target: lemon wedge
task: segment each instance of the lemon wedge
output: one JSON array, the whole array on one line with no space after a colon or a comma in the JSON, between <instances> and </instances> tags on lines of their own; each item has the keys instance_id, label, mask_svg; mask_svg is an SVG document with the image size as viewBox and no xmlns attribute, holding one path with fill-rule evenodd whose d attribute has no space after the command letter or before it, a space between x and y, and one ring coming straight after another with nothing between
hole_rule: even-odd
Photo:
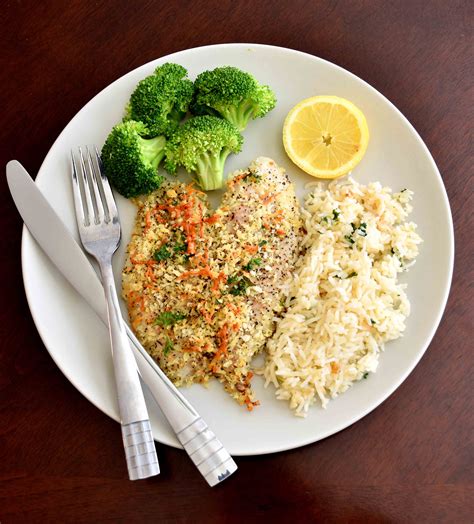
<instances>
[{"instance_id":1,"label":"lemon wedge","mask_svg":"<svg viewBox=\"0 0 474 524\"><path fill-rule=\"evenodd\" d=\"M295 164L307 173L315 177L330 179L337 178L346 174L350 171L360 162L366 151L369 139L369 131L365 117L361 110L348 100L335 96L316 96L303 100L291 109L285 120L283 130L283 144L288 155Z\"/></svg>"}]
</instances>

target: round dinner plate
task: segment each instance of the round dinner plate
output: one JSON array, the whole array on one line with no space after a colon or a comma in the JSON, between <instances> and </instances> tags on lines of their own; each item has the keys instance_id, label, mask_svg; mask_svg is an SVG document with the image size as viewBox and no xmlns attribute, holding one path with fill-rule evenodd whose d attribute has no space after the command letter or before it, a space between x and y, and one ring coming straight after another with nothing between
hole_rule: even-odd
<instances>
[{"instance_id":1,"label":"round dinner plate","mask_svg":"<svg viewBox=\"0 0 474 524\"><path fill-rule=\"evenodd\" d=\"M299 101L314 95L336 95L349 99L362 109L368 121L371 137L366 155L352 173L360 183L378 181L396 191L406 187L414 191L414 210L410 218L418 224L418 232L424 240L416 264L399 278L408 285L407 291L412 307L404 337L386 345L376 373L357 383L323 409L316 403L305 419L293 416L286 402L276 400L273 385L265 389L261 377L254 377L253 383L261 405L251 413L236 404L216 380L207 388L197 385L181 390L233 455L251 455L268 453L294 448L317 441L339 431L365 416L393 393L413 369L427 348L440 321L448 296L452 275L454 246L452 220L446 192L439 172L427 148L408 120L383 96L368 84L342 68L314 56L288 49L256 44L225 44L185 50L150 62L121 77L102 91L80 110L56 140L45 159L36 179L38 186L77 239L70 181L69 151L79 145L95 144L101 147L112 127L121 120L124 108L137 82L167 60L186 66L192 79L202 71L225 65L235 66L251 73L262 83L270 85L276 93L278 101L275 109L263 118L252 121L244 132L245 142L241 153L228 158L226 173L246 166L257 156L269 156L287 170L300 198L305 194L305 184L314 180L296 167L287 157L282 146L282 127L286 114ZM107 329L52 265L25 228L23 233L22 250L23 275L28 302L36 325L44 343L57 365L77 389L96 406L115 420L119 420ZM134 205L117 195L123 230L122 244L114 260L116 283L120 289L120 274L134 219ZM180 446L172 430L151 398L147 397L154 437L157 441L176 447Z\"/></svg>"}]
</instances>

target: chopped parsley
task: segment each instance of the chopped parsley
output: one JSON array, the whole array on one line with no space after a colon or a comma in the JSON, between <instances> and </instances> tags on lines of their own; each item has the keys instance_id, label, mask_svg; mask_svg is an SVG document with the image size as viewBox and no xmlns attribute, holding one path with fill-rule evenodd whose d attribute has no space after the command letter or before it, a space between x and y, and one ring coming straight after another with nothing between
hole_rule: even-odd
<instances>
[{"instance_id":1,"label":"chopped parsley","mask_svg":"<svg viewBox=\"0 0 474 524\"><path fill-rule=\"evenodd\" d=\"M155 324L162 325L160 326L166 327L171 326L177 322L188 317L181 313L174 313L170 311L166 311L159 314L155 320Z\"/></svg>"},{"instance_id":2,"label":"chopped parsley","mask_svg":"<svg viewBox=\"0 0 474 524\"><path fill-rule=\"evenodd\" d=\"M361 223L358 229L358 232L360 236L367 236L367 232L366 227L367 229L367 225L364 221L363 223Z\"/></svg>"},{"instance_id":3,"label":"chopped parsley","mask_svg":"<svg viewBox=\"0 0 474 524\"><path fill-rule=\"evenodd\" d=\"M363 379L367 379L368 375L369 377L369 372L365 372L363 375Z\"/></svg>"},{"instance_id":4,"label":"chopped parsley","mask_svg":"<svg viewBox=\"0 0 474 524\"><path fill-rule=\"evenodd\" d=\"M253 258L242 268L246 271L251 271L257 267L261 265L262 261L261 258Z\"/></svg>"},{"instance_id":5,"label":"chopped parsley","mask_svg":"<svg viewBox=\"0 0 474 524\"><path fill-rule=\"evenodd\" d=\"M267 240L263 240L259 242L258 246L261 247L267 244L268 242Z\"/></svg>"},{"instance_id":6,"label":"chopped parsley","mask_svg":"<svg viewBox=\"0 0 474 524\"><path fill-rule=\"evenodd\" d=\"M173 246L173 249L174 253L179 254L184 253L187 251L187 247L185 243L178 243Z\"/></svg>"},{"instance_id":7,"label":"chopped parsley","mask_svg":"<svg viewBox=\"0 0 474 524\"><path fill-rule=\"evenodd\" d=\"M227 282L228 285L231 285L235 283L239 280L239 277L236 275L232 275L228 277Z\"/></svg>"},{"instance_id":8,"label":"chopped parsley","mask_svg":"<svg viewBox=\"0 0 474 524\"><path fill-rule=\"evenodd\" d=\"M332 219L335 221L337 221L339 216L341 215L339 214L341 214L339 210L335 209L333 211L333 215Z\"/></svg>"},{"instance_id":9,"label":"chopped parsley","mask_svg":"<svg viewBox=\"0 0 474 524\"><path fill-rule=\"evenodd\" d=\"M152 256L153 260L157 261L158 262L163 261L171 257L172 253L168 250L166 243L159 248L159 249L155 250L155 251Z\"/></svg>"},{"instance_id":10,"label":"chopped parsley","mask_svg":"<svg viewBox=\"0 0 474 524\"><path fill-rule=\"evenodd\" d=\"M351 278L357 276L358 274L358 273L354 271L350 273L347 277L347 278Z\"/></svg>"},{"instance_id":11,"label":"chopped parsley","mask_svg":"<svg viewBox=\"0 0 474 524\"><path fill-rule=\"evenodd\" d=\"M372 325L376 325L376 321L371 318L370 321Z\"/></svg>"},{"instance_id":12,"label":"chopped parsley","mask_svg":"<svg viewBox=\"0 0 474 524\"><path fill-rule=\"evenodd\" d=\"M351 235L345 235L344 238L346 240L351 244L354 244L355 242L355 241L352 237Z\"/></svg>"},{"instance_id":13,"label":"chopped parsley","mask_svg":"<svg viewBox=\"0 0 474 524\"><path fill-rule=\"evenodd\" d=\"M262 178L260 174L253 171L250 171L246 178L252 178L254 182L260 182Z\"/></svg>"},{"instance_id":14,"label":"chopped parsley","mask_svg":"<svg viewBox=\"0 0 474 524\"><path fill-rule=\"evenodd\" d=\"M169 337L166 337L165 345L164 346L163 351L163 355L165 355L166 356L174 347L172 342Z\"/></svg>"},{"instance_id":15,"label":"chopped parsley","mask_svg":"<svg viewBox=\"0 0 474 524\"><path fill-rule=\"evenodd\" d=\"M246 277L242 276L233 276L228 278L227 283L232 286L229 293L234 296L244 295L248 287L252 286L252 282Z\"/></svg>"},{"instance_id":16,"label":"chopped parsley","mask_svg":"<svg viewBox=\"0 0 474 524\"><path fill-rule=\"evenodd\" d=\"M356 232L361 236L367 236L367 225L365 222L362 222L358 227L355 223L351 223L352 230L352 234Z\"/></svg>"},{"instance_id":17,"label":"chopped parsley","mask_svg":"<svg viewBox=\"0 0 474 524\"><path fill-rule=\"evenodd\" d=\"M328 216L324 216L321 220L321 222L329 223L329 218Z\"/></svg>"}]
</instances>

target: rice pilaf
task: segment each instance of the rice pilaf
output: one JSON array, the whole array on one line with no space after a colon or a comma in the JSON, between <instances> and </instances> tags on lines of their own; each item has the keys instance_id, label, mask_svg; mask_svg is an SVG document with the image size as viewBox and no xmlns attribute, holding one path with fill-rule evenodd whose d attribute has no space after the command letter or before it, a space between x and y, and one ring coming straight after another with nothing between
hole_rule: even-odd
<instances>
[{"instance_id":1,"label":"rice pilaf","mask_svg":"<svg viewBox=\"0 0 474 524\"><path fill-rule=\"evenodd\" d=\"M303 242L306 253L298 263L291 285L286 312L277 323L277 330L267 344L267 361L263 372L267 384L275 384L277 398L287 400L297 415L305 416L310 405L318 399L324 408L330 399L347 390L353 382L367 377L369 373L376 371L380 352L386 342L400 337L405 329L405 320L410 311L410 304L404 290L406 285L397 283L398 274L414 262L421 239L416 232L416 224L405 221L412 209L410 203L413 194L408 189L394 194L377 182L365 186L350 179L344 182L334 181L327 188L320 183L311 184L313 190L307 195L302 213L306 232Z\"/></svg>"}]
</instances>

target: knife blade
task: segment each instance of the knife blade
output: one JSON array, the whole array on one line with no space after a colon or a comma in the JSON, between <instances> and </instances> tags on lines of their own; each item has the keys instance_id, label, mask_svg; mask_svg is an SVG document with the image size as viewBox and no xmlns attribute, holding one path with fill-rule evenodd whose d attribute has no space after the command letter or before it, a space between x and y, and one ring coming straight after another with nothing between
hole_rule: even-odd
<instances>
[{"instance_id":1,"label":"knife blade","mask_svg":"<svg viewBox=\"0 0 474 524\"><path fill-rule=\"evenodd\" d=\"M15 204L25 224L32 235L56 267L93 309L105 325L107 325L107 315L103 289L97 274L81 248L22 165L16 159L7 163L7 182ZM141 377L186 451L210 486L214 486L232 474L237 468L236 464L196 411L170 381L142 346L126 324L127 333Z\"/></svg>"}]
</instances>

